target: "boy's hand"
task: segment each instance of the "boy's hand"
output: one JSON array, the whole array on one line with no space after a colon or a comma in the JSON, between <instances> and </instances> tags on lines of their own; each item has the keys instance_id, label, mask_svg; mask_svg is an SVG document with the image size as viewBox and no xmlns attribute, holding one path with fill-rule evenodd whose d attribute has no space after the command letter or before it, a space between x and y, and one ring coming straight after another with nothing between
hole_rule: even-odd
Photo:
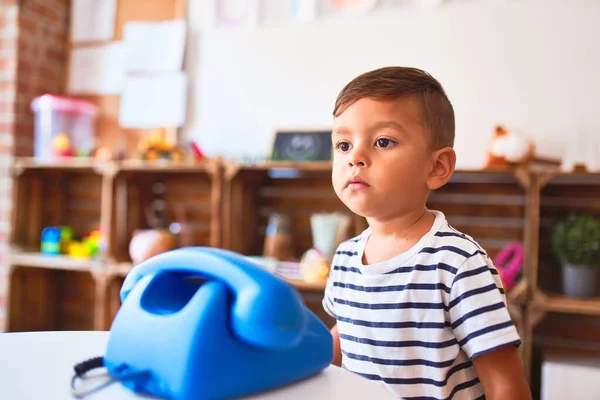
<instances>
[{"instance_id":1,"label":"boy's hand","mask_svg":"<svg viewBox=\"0 0 600 400\"><path fill-rule=\"evenodd\" d=\"M512 346L508 346L500 349L495 350L477 357L472 361L477 374L484 388L486 399L491 400L500 399L523 400L531 400L532 398L529 387L525 381L521 359L517 347Z\"/></svg>"},{"instance_id":2,"label":"boy's hand","mask_svg":"<svg viewBox=\"0 0 600 400\"><path fill-rule=\"evenodd\" d=\"M340 367L341 365L341 351L339 335L337 324L333 326L333 327L330 331L333 337L334 351L334 358L332 362L332 364L337 366Z\"/></svg>"}]
</instances>

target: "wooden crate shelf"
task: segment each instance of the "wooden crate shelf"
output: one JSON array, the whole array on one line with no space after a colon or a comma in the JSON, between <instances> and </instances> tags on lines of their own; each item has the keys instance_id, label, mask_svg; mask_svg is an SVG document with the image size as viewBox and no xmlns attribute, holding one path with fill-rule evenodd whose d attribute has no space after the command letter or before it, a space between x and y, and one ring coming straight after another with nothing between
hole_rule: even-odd
<instances>
[{"instance_id":1,"label":"wooden crate shelf","mask_svg":"<svg viewBox=\"0 0 600 400\"><path fill-rule=\"evenodd\" d=\"M176 206L181 206L189 220L187 227L191 245L220 246L222 164L211 160L200 163L152 163L135 161L97 162L87 159L69 159L45 162L29 158L18 158L14 166L14 196L13 229L11 233L11 250L8 255L10 285L9 330L56 329L73 326L83 329L108 329L119 306L119 289L125 275L132 268L128 253L128 243L134 230L148 227L140 211L149 204L152 185L159 183L165 187L163 198L167 207L166 217L173 220ZM73 258L65 255L49 256L40 253L41 231L45 226L71 226L76 236L100 228L106 238L106 250L96 259ZM34 301L48 303L48 295L57 299L52 306L57 308L42 319L26 318L21 324L22 312ZM42 289L38 297L26 288L32 281ZM86 310L86 319L82 322L77 310L77 303ZM78 301L75 296L83 293L75 289L85 285L85 295Z\"/></svg>"},{"instance_id":2,"label":"wooden crate shelf","mask_svg":"<svg viewBox=\"0 0 600 400\"><path fill-rule=\"evenodd\" d=\"M163 201L165 210L164 215L167 223L178 222L184 223L185 237L190 239L182 245L219 247L221 242L221 205L222 168L217 162L209 162L197 164L168 164L131 161L118 164L115 173L115 194L113 199L115 211L115 222L112 226L112 239L113 259L117 262L130 262L129 251L129 243L133 234L137 230L150 228L146 212L154 200ZM186 221L178 221L182 216ZM157 188L160 193L155 194Z\"/></svg>"},{"instance_id":3,"label":"wooden crate shelf","mask_svg":"<svg viewBox=\"0 0 600 400\"><path fill-rule=\"evenodd\" d=\"M45 164L32 162L27 159L17 161L13 170L14 175L13 202L15 209L12 222L13 226L10 241L11 246L18 251L40 252L41 231L46 227L55 226L69 226L75 235L81 235L99 228L101 223L102 215L101 201L102 197L103 179L102 173L90 163L84 162L78 163L70 162L63 165L58 163Z\"/></svg>"},{"instance_id":4,"label":"wooden crate shelf","mask_svg":"<svg viewBox=\"0 0 600 400\"><path fill-rule=\"evenodd\" d=\"M94 330L94 310L96 305L94 293L94 278L89 272L82 269L50 269L43 267L22 267L15 265L10 268L8 299L8 308L9 330L14 331L76 330Z\"/></svg>"},{"instance_id":5,"label":"wooden crate shelf","mask_svg":"<svg viewBox=\"0 0 600 400\"><path fill-rule=\"evenodd\" d=\"M600 174L549 172L537 172L537 177L539 188L540 203L539 228L539 242L537 260L538 264L531 279L535 282L534 302L537 308L543 308L549 311L571 312L600 315L600 302L596 299L570 299L563 296L561 288L562 277L560 264L552 252L551 243L551 234L554 227L560 220L572 212L583 212L600 217Z\"/></svg>"},{"instance_id":6,"label":"wooden crate shelf","mask_svg":"<svg viewBox=\"0 0 600 400\"><path fill-rule=\"evenodd\" d=\"M366 221L350 212L336 196L331 186L331 163L268 162L250 165L212 161L201 163L160 164L137 161L113 162L95 162L88 160L67 160L63 162L41 162L31 159L17 159L14 168L14 213L11 237L9 303L9 330L79 329L108 329L120 306L119 291L124 278L133 266L128 254L128 245L133 231L149 227L142 211L152 199L152 186L158 183L164 185L163 197L167 206L167 219L174 219L177 204L186 209L192 244L227 248L246 255L261 255L268 218L271 213L278 212L290 215L295 246L294 257L299 258L312 244L309 216L313 213L339 211L351 214L354 235L366 228ZM600 316L600 297L591 299L569 299L559 293L560 271L549 247L549 234L556 221L570 211L586 211L600 216L600 174L562 173L557 171L516 169L491 171L457 171L449 183L431 195L427 206L443 211L452 226L476 239L493 259L504 246L516 241L525 245L524 275L507 295L509 310L523 338L522 355L529 375L536 337L546 345L554 340L551 335L539 333L546 320L560 314L570 319L587 318L578 323L582 326ZM39 244L41 228L56 225L71 225L77 234L101 227L109 239L106 255L98 260L82 260L64 256L52 257L41 255ZM321 308L324 283L311 283L284 277L299 290L307 305L330 327L334 322ZM584 336L576 345L584 346L587 340ZM563 345L572 339L558 339Z\"/></svg>"},{"instance_id":7,"label":"wooden crate shelf","mask_svg":"<svg viewBox=\"0 0 600 400\"><path fill-rule=\"evenodd\" d=\"M263 164L249 165L230 164L226 167L224 177L223 247L247 255L253 256L262 254L266 227L270 213L281 213L290 217L294 246L294 255L298 258L307 250L312 247L312 241L310 223L310 214L322 212L343 212L351 216L353 221L353 232L358 233L366 227L366 220L352 213L337 197L331 186L331 163L296 163L272 162Z\"/></svg>"},{"instance_id":8,"label":"wooden crate shelf","mask_svg":"<svg viewBox=\"0 0 600 400\"><path fill-rule=\"evenodd\" d=\"M539 236L538 254L534 258L536 264L531 273L530 279L533 283L530 305L531 310L537 314L536 323L542 321L547 314L554 313L584 316L600 316L600 296L588 299L574 299L563 295L561 289L562 278L560 264L552 252L551 243L552 230L558 222L572 212L585 212L600 217L600 174L575 172L571 173L548 170L532 171L535 177L537 189L533 194L539 196L539 220L536 225Z\"/></svg>"}]
</instances>

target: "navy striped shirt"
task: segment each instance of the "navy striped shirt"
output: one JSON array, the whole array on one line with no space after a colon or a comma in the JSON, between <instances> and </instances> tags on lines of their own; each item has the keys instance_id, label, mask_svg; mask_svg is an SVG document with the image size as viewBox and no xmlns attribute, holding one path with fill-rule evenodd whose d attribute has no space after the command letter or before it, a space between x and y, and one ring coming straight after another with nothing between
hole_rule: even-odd
<instances>
[{"instance_id":1,"label":"navy striped shirt","mask_svg":"<svg viewBox=\"0 0 600 400\"><path fill-rule=\"evenodd\" d=\"M323 308L337 320L342 352L342 367L368 379L379 381L386 385L393 394L404 399L484 399L483 389L471 361L477 356L506 345L520 346L520 338L508 312L501 280L496 269L484 250L470 237L453 229L447 222L444 214L438 211L431 211L436 217L430 232L409 250L387 261L377 264L363 265L362 256L365 243L371 231L367 229L359 236L341 244L335 253L323 301Z\"/></svg>"}]
</instances>

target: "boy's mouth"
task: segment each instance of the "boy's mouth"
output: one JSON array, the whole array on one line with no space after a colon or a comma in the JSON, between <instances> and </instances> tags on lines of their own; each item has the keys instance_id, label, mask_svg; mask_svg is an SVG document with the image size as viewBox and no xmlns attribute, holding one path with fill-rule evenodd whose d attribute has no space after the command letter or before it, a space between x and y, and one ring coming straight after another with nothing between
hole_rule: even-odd
<instances>
[{"instance_id":1,"label":"boy's mouth","mask_svg":"<svg viewBox=\"0 0 600 400\"><path fill-rule=\"evenodd\" d=\"M364 188L369 187L368 183L362 179L358 177L353 177L349 179L348 179L346 183L346 188L355 189L360 189Z\"/></svg>"}]
</instances>

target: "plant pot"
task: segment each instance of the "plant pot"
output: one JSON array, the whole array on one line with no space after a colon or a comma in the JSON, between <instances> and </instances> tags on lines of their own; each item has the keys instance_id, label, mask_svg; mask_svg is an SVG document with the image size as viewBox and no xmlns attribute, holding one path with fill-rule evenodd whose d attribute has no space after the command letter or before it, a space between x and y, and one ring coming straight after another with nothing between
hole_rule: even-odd
<instances>
[{"instance_id":1,"label":"plant pot","mask_svg":"<svg viewBox=\"0 0 600 400\"><path fill-rule=\"evenodd\" d=\"M564 294L569 297L582 298L593 297L597 295L597 290L598 272L600 269L596 267L581 266L570 264L565 264L562 266L563 282L562 280Z\"/></svg>"}]
</instances>

